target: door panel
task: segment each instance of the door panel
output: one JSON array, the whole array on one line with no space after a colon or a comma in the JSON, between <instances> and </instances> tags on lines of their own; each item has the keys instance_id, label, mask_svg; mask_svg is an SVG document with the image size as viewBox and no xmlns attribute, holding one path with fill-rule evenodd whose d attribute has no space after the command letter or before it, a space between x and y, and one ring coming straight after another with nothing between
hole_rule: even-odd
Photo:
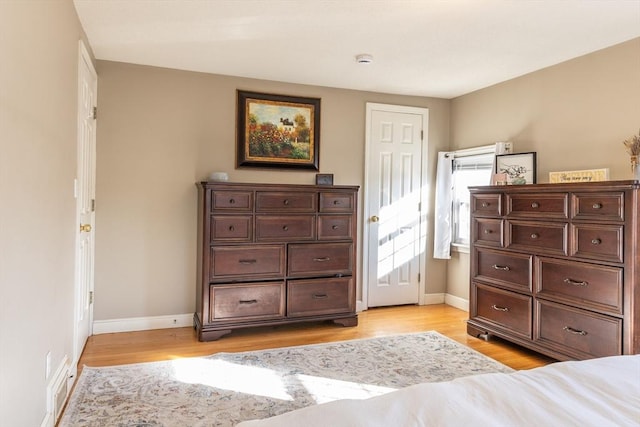
<instances>
[{"instance_id":1,"label":"door panel","mask_svg":"<svg viewBox=\"0 0 640 427\"><path fill-rule=\"evenodd\" d=\"M419 303L420 254L424 252L421 242L421 219L423 136L426 110L414 112L397 111L393 108L387 110L382 106L371 110L368 116L368 128L369 132L367 165L368 211L369 217L365 219L367 227L368 269L368 307Z\"/></svg>"}]
</instances>

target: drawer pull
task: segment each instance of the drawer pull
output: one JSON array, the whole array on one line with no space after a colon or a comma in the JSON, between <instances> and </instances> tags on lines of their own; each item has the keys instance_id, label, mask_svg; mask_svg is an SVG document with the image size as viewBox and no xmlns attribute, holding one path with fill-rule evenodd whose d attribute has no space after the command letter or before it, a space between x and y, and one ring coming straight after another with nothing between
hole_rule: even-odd
<instances>
[{"instance_id":1,"label":"drawer pull","mask_svg":"<svg viewBox=\"0 0 640 427\"><path fill-rule=\"evenodd\" d=\"M339 205L340 203L340 201L338 200L334 200L333 203L335 205Z\"/></svg>"},{"instance_id":2,"label":"drawer pull","mask_svg":"<svg viewBox=\"0 0 640 427\"><path fill-rule=\"evenodd\" d=\"M531 207L535 209L539 207L540 206L538 202L532 202L531 205Z\"/></svg>"},{"instance_id":3,"label":"drawer pull","mask_svg":"<svg viewBox=\"0 0 640 427\"><path fill-rule=\"evenodd\" d=\"M532 238L530 239L537 239L541 236L537 233L532 233L530 237Z\"/></svg>"},{"instance_id":4,"label":"drawer pull","mask_svg":"<svg viewBox=\"0 0 640 427\"><path fill-rule=\"evenodd\" d=\"M251 299L253 300L239 300L239 304L246 304L250 305L251 304L255 304L259 302L255 299Z\"/></svg>"},{"instance_id":5,"label":"drawer pull","mask_svg":"<svg viewBox=\"0 0 640 427\"><path fill-rule=\"evenodd\" d=\"M594 239L592 239L591 242L593 245L598 245L602 243L601 239L597 238Z\"/></svg>"},{"instance_id":6,"label":"drawer pull","mask_svg":"<svg viewBox=\"0 0 640 427\"><path fill-rule=\"evenodd\" d=\"M320 257L318 258L314 258L313 261L318 262L325 262L330 260L330 257Z\"/></svg>"},{"instance_id":7,"label":"drawer pull","mask_svg":"<svg viewBox=\"0 0 640 427\"><path fill-rule=\"evenodd\" d=\"M283 232L284 231L288 231L289 227L285 225L285 226L282 227Z\"/></svg>"},{"instance_id":8,"label":"drawer pull","mask_svg":"<svg viewBox=\"0 0 640 427\"><path fill-rule=\"evenodd\" d=\"M584 336L588 335L586 331L579 330L568 326L564 326L563 329L563 330L572 334Z\"/></svg>"},{"instance_id":9,"label":"drawer pull","mask_svg":"<svg viewBox=\"0 0 640 427\"><path fill-rule=\"evenodd\" d=\"M287 206L288 206L290 202L289 201L288 199L285 199L283 202L284 205Z\"/></svg>"},{"instance_id":10,"label":"drawer pull","mask_svg":"<svg viewBox=\"0 0 640 427\"><path fill-rule=\"evenodd\" d=\"M592 208L598 210L596 209L601 209L603 207L602 203L594 203L592 206Z\"/></svg>"},{"instance_id":11,"label":"drawer pull","mask_svg":"<svg viewBox=\"0 0 640 427\"><path fill-rule=\"evenodd\" d=\"M247 265L254 264L258 261L255 259L240 259L239 262L240 264Z\"/></svg>"},{"instance_id":12,"label":"drawer pull","mask_svg":"<svg viewBox=\"0 0 640 427\"><path fill-rule=\"evenodd\" d=\"M326 294L313 294L312 298L315 299L327 299L328 297L328 295Z\"/></svg>"},{"instance_id":13,"label":"drawer pull","mask_svg":"<svg viewBox=\"0 0 640 427\"><path fill-rule=\"evenodd\" d=\"M336 230L340 227L337 225L333 225L332 228L334 230Z\"/></svg>"},{"instance_id":14,"label":"drawer pull","mask_svg":"<svg viewBox=\"0 0 640 427\"><path fill-rule=\"evenodd\" d=\"M235 204L235 199L231 198L230 200L229 198L229 204Z\"/></svg>"},{"instance_id":15,"label":"drawer pull","mask_svg":"<svg viewBox=\"0 0 640 427\"><path fill-rule=\"evenodd\" d=\"M491 234L493 231L489 229L485 229L484 232L484 234Z\"/></svg>"},{"instance_id":16,"label":"drawer pull","mask_svg":"<svg viewBox=\"0 0 640 427\"><path fill-rule=\"evenodd\" d=\"M235 229L236 228L232 225L231 224L228 228L229 231L234 231Z\"/></svg>"},{"instance_id":17,"label":"drawer pull","mask_svg":"<svg viewBox=\"0 0 640 427\"><path fill-rule=\"evenodd\" d=\"M584 281L575 281L569 278L565 278L567 279L564 279L564 283L565 283L576 286L588 286L588 282Z\"/></svg>"},{"instance_id":18,"label":"drawer pull","mask_svg":"<svg viewBox=\"0 0 640 427\"><path fill-rule=\"evenodd\" d=\"M497 311L506 312L510 311L508 307L501 307L494 304L494 305L491 306L491 308Z\"/></svg>"},{"instance_id":19,"label":"drawer pull","mask_svg":"<svg viewBox=\"0 0 640 427\"><path fill-rule=\"evenodd\" d=\"M495 264L491 267L494 268L496 270L510 271L510 267L506 266L502 266L496 265Z\"/></svg>"},{"instance_id":20,"label":"drawer pull","mask_svg":"<svg viewBox=\"0 0 640 427\"><path fill-rule=\"evenodd\" d=\"M486 202L484 202L480 205L484 208L486 208L490 206L490 203Z\"/></svg>"}]
</instances>

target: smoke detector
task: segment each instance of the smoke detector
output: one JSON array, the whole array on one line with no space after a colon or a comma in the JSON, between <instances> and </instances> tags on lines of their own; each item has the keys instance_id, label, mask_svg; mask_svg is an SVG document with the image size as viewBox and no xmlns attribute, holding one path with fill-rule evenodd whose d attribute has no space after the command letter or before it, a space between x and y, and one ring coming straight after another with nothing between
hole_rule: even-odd
<instances>
[{"instance_id":1,"label":"smoke detector","mask_svg":"<svg viewBox=\"0 0 640 427\"><path fill-rule=\"evenodd\" d=\"M355 57L357 63L362 64L369 64L373 62L373 58L372 55L368 54L360 54Z\"/></svg>"}]
</instances>

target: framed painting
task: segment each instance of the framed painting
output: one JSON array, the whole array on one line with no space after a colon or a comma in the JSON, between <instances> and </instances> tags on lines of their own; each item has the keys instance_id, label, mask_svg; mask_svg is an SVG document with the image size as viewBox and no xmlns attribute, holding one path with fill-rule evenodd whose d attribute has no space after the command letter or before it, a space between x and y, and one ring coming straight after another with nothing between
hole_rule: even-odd
<instances>
[{"instance_id":1,"label":"framed painting","mask_svg":"<svg viewBox=\"0 0 640 427\"><path fill-rule=\"evenodd\" d=\"M320 116L320 99L250 92L237 90L237 167L293 168L300 169L319 170Z\"/></svg>"},{"instance_id":2,"label":"framed painting","mask_svg":"<svg viewBox=\"0 0 640 427\"><path fill-rule=\"evenodd\" d=\"M536 160L536 152L530 152L524 153L496 155L496 165L495 174L506 174L506 183L510 185L535 184L537 178L536 173L537 169Z\"/></svg>"}]
</instances>

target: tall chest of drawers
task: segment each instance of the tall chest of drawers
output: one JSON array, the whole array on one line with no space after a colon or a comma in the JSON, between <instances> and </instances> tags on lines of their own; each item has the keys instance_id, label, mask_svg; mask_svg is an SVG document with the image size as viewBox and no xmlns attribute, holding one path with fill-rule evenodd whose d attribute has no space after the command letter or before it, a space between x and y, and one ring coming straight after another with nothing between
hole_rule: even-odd
<instances>
[{"instance_id":1,"label":"tall chest of drawers","mask_svg":"<svg viewBox=\"0 0 640 427\"><path fill-rule=\"evenodd\" d=\"M198 185L198 254L196 308L194 323L200 341L216 340L234 329L306 321L330 320L345 326L357 326L355 282L356 278L357 186L284 185L202 182Z\"/></svg>"},{"instance_id":2,"label":"tall chest of drawers","mask_svg":"<svg viewBox=\"0 0 640 427\"><path fill-rule=\"evenodd\" d=\"M613 181L588 183L471 187L470 207L471 211L470 312L467 328L469 335L489 337L495 335L560 360L583 359L613 355L640 353L640 260L638 231L639 225L639 181Z\"/></svg>"}]
</instances>

